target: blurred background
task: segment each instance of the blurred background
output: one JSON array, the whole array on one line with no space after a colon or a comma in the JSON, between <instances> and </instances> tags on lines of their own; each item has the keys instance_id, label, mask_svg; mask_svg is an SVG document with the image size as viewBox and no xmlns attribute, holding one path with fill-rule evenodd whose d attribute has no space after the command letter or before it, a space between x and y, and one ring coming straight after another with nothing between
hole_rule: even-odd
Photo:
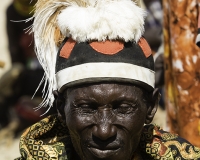
<instances>
[{"instance_id":1,"label":"blurred background","mask_svg":"<svg viewBox=\"0 0 200 160\"><path fill-rule=\"evenodd\" d=\"M0 154L0 160L10 160L16 158L20 156L19 151L19 138L23 131L28 127L43 118L50 114L55 113L55 107L49 112L43 116L41 116L47 109L40 109L36 111L35 108L41 103L42 99L42 93L43 85L35 92L43 76L43 71L36 57L34 50L34 46L33 35L29 31L31 25L33 21L25 21L33 15L33 7L37 0L5 0L7 1L2 1L2 5L0 7L0 35L1 33L0 54ZM33 94L34 96L33 100L32 98Z\"/></svg>"},{"instance_id":2,"label":"blurred background","mask_svg":"<svg viewBox=\"0 0 200 160\"><path fill-rule=\"evenodd\" d=\"M2 67L0 70L0 76L4 75L2 74L4 73L9 69L11 65L10 58L8 51L7 42L6 25L6 9L11 2L13 0L5 0L7 1L2 1L2 5L0 5L0 32L1 36L0 41L0 51L1 49L0 56L1 57L0 60L1 62L6 64L3 69Z\"/></svg>"},{"instance_id":3,"label":"blurred background","mask_svg":"<svg viewBox=\"0 0 200 160\"><path fill-rule=\"evenodd\" d=\"M8 46L6 30L6 10L8 6L11 2L13 0L5 0L7 1L2 1L0 7L0 33L1 37L0 40L0 60L1 66L4 68L0 68L0 76L1 78L3 74L10 69L11 65L10 56L9 57ZM6 136L2 135L2 131L0 128L0 154L0 159L3 160L12 160L20 155L18 149L19 143L18 139L12 139L11 137L11 141L8 141L10 140L5 138L10 136L8 135L10 134L6 133Z\"/></svg>"}]
</instances>

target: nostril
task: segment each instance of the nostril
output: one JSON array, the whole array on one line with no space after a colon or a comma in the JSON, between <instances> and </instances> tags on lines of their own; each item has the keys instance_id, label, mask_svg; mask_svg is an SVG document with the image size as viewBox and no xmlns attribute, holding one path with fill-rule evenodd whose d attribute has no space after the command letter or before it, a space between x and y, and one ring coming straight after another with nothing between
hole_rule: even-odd
<instances>
[{"instance_id":1,"label":"nostril","mask_svg":"<svg viewBox=\"0 0 200 160\"><path fill-rule=\"evenodd\" d=\"M101 139L97 137L94 135L92 135L92 138L94 142L102 147L105 147L110 143L114 142L116 139L116 135L113 135L113 136L106 139Z\"/></svg>"}]
</instances>

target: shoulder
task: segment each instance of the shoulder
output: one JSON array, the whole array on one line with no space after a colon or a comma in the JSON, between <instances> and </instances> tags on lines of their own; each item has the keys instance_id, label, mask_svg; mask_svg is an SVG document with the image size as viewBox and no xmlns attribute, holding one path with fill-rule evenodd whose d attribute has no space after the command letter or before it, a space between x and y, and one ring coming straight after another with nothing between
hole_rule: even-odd
<instances>
[{"instance_id":1,"label":"shoulder","mask_svg":"<svg viewBox=\"0 0 200 160\"><path fill-rule=\"evenodd\" d=\"M22 135L20 139L20 151L21 157L15 160L23 160L32 159L33 157L37 159L40 159L42 154L43 159L63 159L68 160L70 156L71 152L72 145L70 137L68 133L68 129L66 128L65 121L56 115L52 115L45 118L28 128Z\"/></svg>"},{"instance_id":2,"label":"shoulder","mask_svg":"<svg viewBox=\"0 0 200 160\"><path fill-rule=\"evenodd\" d=\"M163 130L158 126L151 124L144 126L144 128L141 137L140 146L141 150L149 157L153 159L187 159L200 160L200 148L194 146L189 142L176 134L174 134L167 132Z\"/></svg>"}]
</instances>

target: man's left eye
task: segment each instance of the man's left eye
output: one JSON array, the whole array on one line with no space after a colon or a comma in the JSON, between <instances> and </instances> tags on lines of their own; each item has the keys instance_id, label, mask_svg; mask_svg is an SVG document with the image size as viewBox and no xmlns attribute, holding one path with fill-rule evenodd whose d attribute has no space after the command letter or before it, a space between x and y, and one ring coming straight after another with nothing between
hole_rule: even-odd
<instances>
[{"instance_id":1,"label":"man's left eye","mask_svg":"<svg viewBox=\"0 0 200 160\"><path fill-rule=\"evenodd\" d=\"M129 104L121 104L115 108L115 111L120 114L128 114L133 112L137 110L137 105Z\"/></svg>"}]
</instances>

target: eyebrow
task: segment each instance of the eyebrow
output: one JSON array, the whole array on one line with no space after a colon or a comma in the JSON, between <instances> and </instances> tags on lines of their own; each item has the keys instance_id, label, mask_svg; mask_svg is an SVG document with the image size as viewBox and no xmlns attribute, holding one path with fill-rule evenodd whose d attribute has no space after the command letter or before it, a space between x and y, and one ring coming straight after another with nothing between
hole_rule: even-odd
<instances>
[{"instance_id":1,"label":"eyebrow","mask_svg":"<svg viewBox=\"0 0 200 160\"><path fill-rule=\"evenodd\" d=\"M120 97L115 99L111 102L119 102L123 101L136 102L138 101L138 97L132 98L134 97Z\"/></svg>"}]
</instances>

